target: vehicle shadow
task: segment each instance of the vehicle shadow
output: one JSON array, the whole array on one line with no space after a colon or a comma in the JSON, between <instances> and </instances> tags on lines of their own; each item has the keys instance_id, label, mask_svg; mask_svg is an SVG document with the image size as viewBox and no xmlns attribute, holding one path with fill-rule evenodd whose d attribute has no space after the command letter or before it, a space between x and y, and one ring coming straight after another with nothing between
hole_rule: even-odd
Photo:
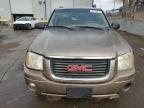
<instances>
[{"instance_id":1,"label":"vehicle shadow","mask_svg":"<svg viewBox=\"0 0 144 108\"><path fill-rule=\"evenodd\" d=\"M35 97L37 98L36 101L40 104L33 104L32 108L48 108L48 105L51 108L112 108L114 106L117 108L119 105L119 99L112 99L114 100L104 99L100 100L95 98L85 99L74 99L62 98L59 100L53 100L52 98L44 97L38 97L40 98Z\"/></svg>"}]
</instances>

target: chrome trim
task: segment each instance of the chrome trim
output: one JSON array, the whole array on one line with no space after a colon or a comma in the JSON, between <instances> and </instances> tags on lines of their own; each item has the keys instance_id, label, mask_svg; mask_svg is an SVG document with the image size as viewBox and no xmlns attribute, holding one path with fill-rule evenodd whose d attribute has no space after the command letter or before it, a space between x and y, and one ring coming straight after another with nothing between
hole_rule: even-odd
<instances>
[{"instance_id":1,"label":"chrome trim","mask_svg":"<svg viewBox=\"0 0 144 108\"><path fill-rule=\"evenodd\" d=\"M110 99L119 98L119 94L108 94L104 95L91 95L91 97L96 98L109 98ZM41 95L50 96L62 97L66 97L66 95L60 94L53 94L41 93Z\"/></svg>"},{"instance_id":2,"label":"chrome trim","mask_svg":"<svg viewBox=\"0 0 144 108\"><path fill-rule=\"evenodd\" d=\"M48 67L48 71L47 69L49 77L49 78L54 81L63 82L68 82L72 83L70 82L77 83L90 83L94 82L92 83L105 82L111 80L114 76L115 73L116 75L115 70L115 66L116 62L115 64L116 61L114 60L110 60L110 66L109 75L108 73L105 77L97 78L68 78L55 76L52 72L51 67L50 60L47 60L47 63L46 63Z\"/></svg>"},{"instance_id":3,"label":"chrome trim","mask_svg":"<svg viewBox=\"0 0 144 108\"><path fill-rule=\"evenodd\" d=\"M113 59L117 57L112 58L114 57L77 57L65 56L50 56L47 58L57 58L70 59Z\"/></svg>"}]
</instances>

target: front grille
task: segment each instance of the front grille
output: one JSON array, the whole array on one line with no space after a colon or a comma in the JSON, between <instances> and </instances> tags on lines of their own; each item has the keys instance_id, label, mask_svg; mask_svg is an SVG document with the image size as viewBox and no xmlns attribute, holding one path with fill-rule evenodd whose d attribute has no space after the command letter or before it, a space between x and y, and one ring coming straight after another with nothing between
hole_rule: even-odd
<instances>
[{"instance_id":1,"label":"front grille","mask_svg":"<svg viewBox=\"0 0 144 108\"><path fill-rule=\"evenodd\" d=\"M26 27L26 25L24 24L14 24L14 27Z\"/></svg>"},{"instance_id":2,"label":"front grille","mask_svg":"<svg viewBox=\"0 0 144 108\"><path fill-rule=\"evenodd\" d=\"M58 77L65 78L99 78L104 77L109 73L110 67L110 60L106 59L93 59L95 60L88 59L63 59L51 58L50 61L51 68L52 74L53 74ZM69 65L73 65L82 66L80 65L86 66L84 65L92 66L91 70L93 71L91 72L71 72L67 70L67 66Z\"/></svg>"}]
</instances>

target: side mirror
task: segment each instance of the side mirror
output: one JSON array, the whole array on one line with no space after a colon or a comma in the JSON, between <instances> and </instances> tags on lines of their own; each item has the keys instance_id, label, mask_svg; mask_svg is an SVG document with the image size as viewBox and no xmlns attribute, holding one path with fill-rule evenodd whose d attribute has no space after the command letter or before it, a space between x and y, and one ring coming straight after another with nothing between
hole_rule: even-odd
<instances>
[{"instance_id":1,"label":"side mirror","mask_svg":"<svg viewBox=\"0 0 144 108\"><path fill-rule=\"evenodd\" d=\"M113 29L118 30L120 28L120 24L118 23L112 23L111 25Z\"/></svg>"}]
</instances>

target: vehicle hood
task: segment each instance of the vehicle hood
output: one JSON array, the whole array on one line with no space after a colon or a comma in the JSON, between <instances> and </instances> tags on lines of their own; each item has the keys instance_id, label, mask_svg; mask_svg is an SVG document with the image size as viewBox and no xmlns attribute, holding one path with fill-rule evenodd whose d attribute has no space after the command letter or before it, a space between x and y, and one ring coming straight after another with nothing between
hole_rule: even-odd
<instances>
[{"instance_id":1,"label":"vehicle hood","mask_svg":"<svg viewBox=\"0 0 144 108\"><path fill-rule=\"evenodd\" d=\"M61 30L46 30L34 40L32 44L28 50L42 55L46 57L50 57L54 56L59 57L75 57L79 58L86 57L105 57L116 58L117 56L131 51L131 48L125 40L116 32L112 30L81 30L77 31L63 30L59 29Z\"/></svg>"},{"instance_id":2,"label":"vehicle hood","mask_svg":"<svg viewBox=\"0 0 144 108\"><path fill-rule=\"evenodd\" d=\"M23 24L30 23L30 21L16 21L12 24Z\"/></svg>"}]
</instances>

